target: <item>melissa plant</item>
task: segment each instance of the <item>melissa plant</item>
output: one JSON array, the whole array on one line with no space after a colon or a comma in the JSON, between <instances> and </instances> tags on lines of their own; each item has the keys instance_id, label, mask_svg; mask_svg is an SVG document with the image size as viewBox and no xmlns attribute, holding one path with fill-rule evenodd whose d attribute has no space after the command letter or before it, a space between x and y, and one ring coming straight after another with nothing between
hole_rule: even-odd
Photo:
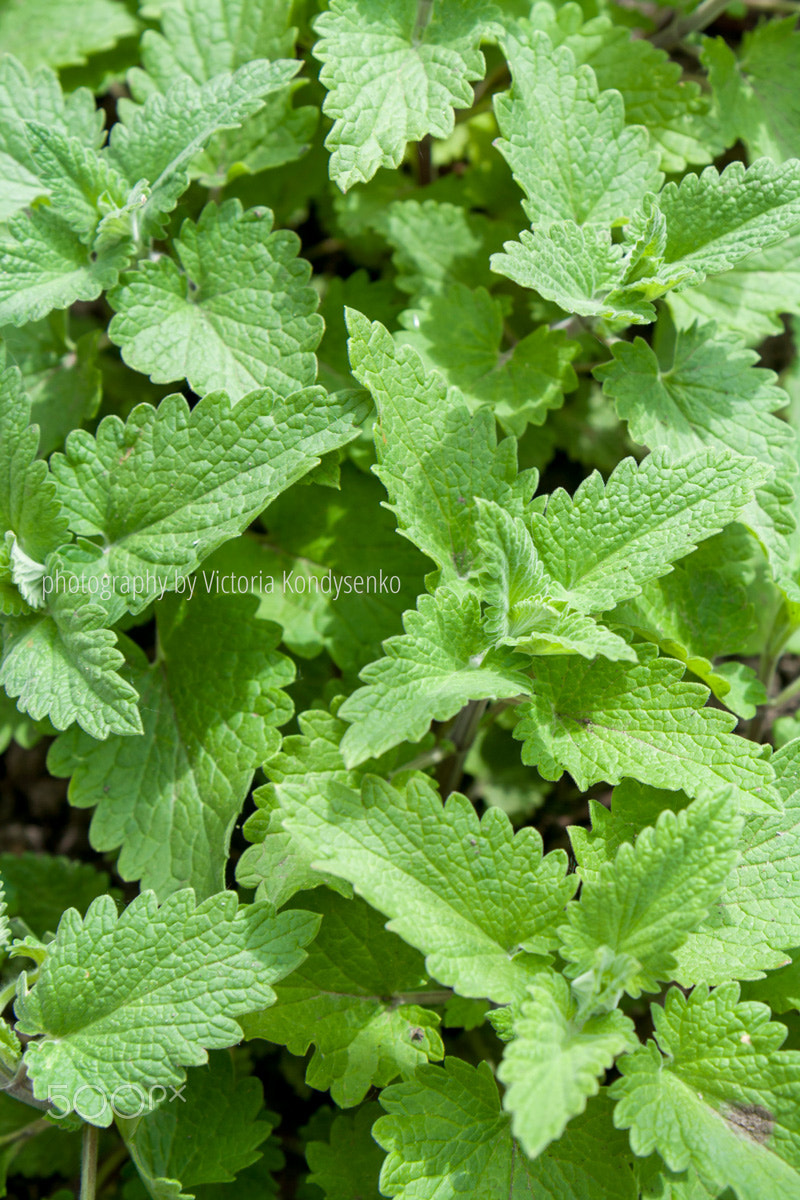
<instances>
[{"instance_id":1,"label":"melissa plant","mask_svg":"<svg viewBox=\"0 0 800 1200\"><path fill-rule=\"evenodd\" d=\"M798 467L800 286L800 36L785 3L676 5L468 0L32 0L0 11L0 518L0 746L8 749L7 815L22 761L67 794L56 816L34 807L25 853L12 820L0 856L0 1195L83 1200L392 1200L795 1200L800 1194L800 610Z\"/></svg>"}]
</instances>

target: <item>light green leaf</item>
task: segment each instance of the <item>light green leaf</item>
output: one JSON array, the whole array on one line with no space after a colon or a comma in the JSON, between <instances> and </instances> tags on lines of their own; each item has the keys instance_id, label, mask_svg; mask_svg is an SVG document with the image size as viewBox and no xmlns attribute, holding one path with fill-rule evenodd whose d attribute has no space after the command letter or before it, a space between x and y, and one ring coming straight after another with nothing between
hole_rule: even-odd
<instances>
[{"instance_id":1,"label":"light green leaf","mask_svg":"<svg viewBox=\"0 0 800 1200\"><path fill-rule=\"evenodd\" d=\"M272 213L263 207L244 211L238 200L231 200L220 206L208 204L196 224L186 219L174 244L180 268L167 255L143 264L127 276L109 298L116 312L108 331L128 364L161 384L185 378L198 394L224 389L234 402L257 387L268 385L282 396L314 383L316 372L315 350L322 333L322 319L316 315L317 293L308 285L310 266L297 256L300 244L294 232L272 230Z\"/></svg>"},{"instance_id":2,"label":"light green leaf","mask_svg":"<svg viewBox=\"0 0 800 1200\"><path fill-rule=\"evenodd\" d=\"M706 119L709 103L696 82L683 79L679 64L645 38L632 36L628 29L604 14L586 20L580 4L566 3L556 10L543 0L533 5L529 22L523 20L517 24L517 35L526 40L530 29L542 29L554 45L565 45L571 50L579 64L586 64L593 70L600 90L617 89L622 95L626 125L644 125L649 132L651 145L660 152L662 170L681 173L689 163L706 163L724 148L710 120Z\"/></svg>"},{"instance_id":3,"label":"light green leaf","mask_svg":"<svg viewBox=\"0 0 800 1200\"><path fill-rule=\"evenodd\" d=\"M312 847L315 865L347 879L368 902L391 918L387 927L426 955L428 974L467 997L488 998L503 1003L526 996L526 987L541 966L540 956L554 945L555 928L577 879L565 876L566 858L561 850L542 857L540 836L533 828L524 828L515 837L508 817L495 808L479 820L467 798L454 793L443 808L433 784L425 777L415 777L399 790L373 776L366 776L360 794L338 782L328 785L323 803L314 795L285 821L287 829Z\"/></svg>"},{"instance_id":4,"label":"light green leaf","mask_svg":"<svg viewBox=\"0 0 800 1200\"><path fill-rule=\"evenodd\" d=\"M384 919L360 899L349 900L325 890L301 897L303 908L322 914L322 925L304 963L276 989L277 1001L271 1008L242 1020L246 1036L286 1045L293 1054L305 1055L312 1044L316 1047L306 1070L306 1084L322 1091L329 1090L334 1101L343 1108L359 1104L371 1086L383 1087L399 1074L406 1078L421 1063L442 1058L445 1051L438 1033L439 1016L424 1007L427 982L422 956L384 929ZM442 998L432 990L431 999L434 1004ZM404 993L413 993L413 1000L405 1000Z\"/></svg>"},{"instance_id":5,"label":"light green leaf","mask_svg":"<svg viewBox=\"0 0 800 1200\"><path fill-rule=\"evenodd\" d=\"M543 972L530 988L530 998L521 1002L520 1015L514 1018L514 1039L506 1046L497 1076L506 1086L503 1105L512 1116L512 1131L526 1153L533 1159L563 1132L571 1118L585 1111L587 1099L599 1091L599 1079L618 1055L639 1045L631 1019L617 1010L580 1020L566 979L552 972Z\"/></svg>"},{"instance_id":6,"label":"light green leaf","mask_svg":"<svg viewBox=\"0 0 800 1200\"><path fill-rule=\"evenodd\" d=\"M417 0L333 0L328 10L317 18L314 29L319 36L312 53L323 64L320 77L328 92L322 111L335 122L325 144L331 152L330 175L343 191L372 177L379 167L399 167L408 141L418 141L429 134L439 138L447 137L454 127L454 108L470 108L473 101L472 81L482 78L486 67L478 46L494 15L494 6L482 0L444 0L432 10L432 6L419 7Z\"/></svg>"},{"instance_id":7,"label":"light green leaf","mask_svg":"<svg viewBox=\"0 0 800 1200\"><path fill-rule=\"evenodd\" d=\"M480 581L480 597L488 603L485 621L485 630L501 643L534 655L542 654L577 653L590 659L600 654L613 660L636 660L635 653L625 640L587 616L568 607L558 597L560 589L547 578L532 538L523 520L510 514L494 502L480 500L478 526L483 565Z\"/></svg>"},{"instance_id":8,"label":"light green leaf","mask_svg":"<svg viewBox=\"0 0 800 1200\"><path fill-rule=\"evenodd\" d=\"M171 0L160 15L162 34L147 29L141 41L141 58L145 71L134 68L126 77L134 99L144 102L154 89L166 94L179 77L187 76L200 86L255 59L291 58L294 53L294 30L290 28L291 0L183 0ZM292 109L291 92L304 85L298 80L282 92L268 96L261 111L246 119L240 128L216 134L191 163L191 174L200 176L206 186L222 186L241 173L257 171L296 159L307 147L318 117L316 108Z\"/></svg>"},{"instance_id":9,"label":"light green leaf","mask_svg":"<svg viewBox=\"0 0 800 1200\"><path fill-rule=\"evenodd\" d=\"M534 696L517 708L521 718L513 735L523 742L522 761L537 766L544 778L558 780L566 768L582 791L603 780L614 785L627 775L656 787L681 788L693 797L731 785L740 807L754 811L774 810L778 804L771 785L773 772L766 758L768 749L730 733L737 721L730 713L703 707L708 694L703 686L682 681L683 666L673 660L658 657L656 647L642 643L636 647L639 664L613 663L601 658L588 663L578 658L543 658L536 661Z\"/></svg>"},{"instance_id":10,"label":"light green leaf","mask_svg":"<svg viewBox=\"0 0 800 1200\"><path fill-rule=\"evenodd\" d=\"M732 269L684 292L671 292L666 299L672 316L679 328L688 328L695 321L715 320L720 330L732 333L748 345L757 345L767 336L781 332L784 328L781 316L784 312L800 314L800 232L775 245L754 252Z\"/></svg>"},{"instance_id":11,"label":"light green leaf","mask_svg":"<svg viewBox=\"0 0 800 1200\"><path fill-rule=\"evenodd\" d=\"M776 576L789 581L789 550L786 539L794 530L791 506L794 496L792 483L796 472L793 430L773 413L789 404L787 395L775 385L774 373L755 367L758 357L729 338L715 335L714 326L694 327L678 333L673 348L659 356L639 337L633 343L619 342L612 348L613 360L594 371L615 403L618 416L627 421L633 438L652 449L661 445L683 456L709 448L728 449L747 458L759 460L774 472L744 511L741 519L753 528L767 548Z\"/></svg>"},{"instance_id":12,"label":"light green leaf","mask_svg":"<svg viewBox=\"0 0 800 1200\"><path fill-rule=\"evenodd\" d=\"M125 880L139 880L161 898L182 887L191 886L201 900L222 888L233 825L250 786L256 766L275 753L280 742L276 727L291 719L292 704L281 690L293 681L294 664L275 650L281 634L277 626L254 618L255 603L248 597L205 594L200 590L196 596L167 598L157 611L158 657L152 664L129 642L127 677L140 694L144 734L138 738L111 737L101 745L74 729L52 746L47 766L55 775L72 776L68 799L77 807L96 807L90 832L91 845L102 853L122 847L117 869Z\"/></svg>"},{"instance_id":13,"label":"light green leaf","mask_svg":"<svg viewBox=\"0 0 800 1200\"><path fill-rule=\"evenodd\" d=\"M655 320L655 311L652 305L622 287L627 265L623 245L613 244L608 229L583 227L570 220L551 223L546 232L521 231L518 240L504 243L505 253L491 255L492 270L511 279L522 287L532 289L567 312L587 316L596 316L638 324L647 324Z\"/></svg>"},{"instance_id":14,"label":"light green leaf","mask_svg":"<svg viewBox=\"0 0 800 1200\"><path fill-rule=\"evenodd\" d=\"M793 15L782 19L764 21L757 28L745 31L737 53L719 37L704 39L701 59L707 70L713 92L717 114L730 144L739 139L744 142L752 159L766 156L778 162L800 157L800 108L795 85L800 65L800 40Z\"/></svg>"},{"instance_id":15,"label":"light green leaf","mask_svg":"<svg viewBox=\"0 0 800 1200\"><path fill-rule=\"evenodd\" d=\"M358 787L366 767L348 771L341 756L340 743L347 724L327 712L316 710L298 716L300 735L288 735L283 742L281 752L265 764L265 772L270 782L253 793L257 809L246 822L245 835L255 844L246 850L237 866L237 879L245 886L258 888L257 899L268 899L279 908L299 890L325 885L350 894L350 886L323 872L312 869L313 850L283 829L283 817L306 805L314 796L327 795L332 782L352 787Z\"/></svg>"},{"instance_id":16,"label":"light green leaf","mask_svg":"<svg viewBox=\"0 0 800 1200\"><path fill-rule=\"evenodd\" d=\"M572 498L560 488L548 498L546 512L532 515L532 537L547 574L563 588L562 597L584 613L611 609L617 602L637 595L646 581L668 573L670 563L686 555L697 543L721 530L738 516L751 499L755 489L769 478L769 468L726 451L700 451L681 458L657 449L639 464L632 458L623 459L605 483L597 470L582 482Z\"/></svg>"},{"instance_id":17,"label":"light green leaf","mask_svg":"<svg viewBox=\"0 0 800 1200\"><path fill-rule=\"evenodd\" d=\"M756 625L756 609L749 583L753 547L760 555L761 547L742 525L733 525L721 534L704 542L695 552L676 564L670 574L646 584L638 597L615 608L612 618L631 627L640 635L656 643L665 654L681 661L732 711L745 718L752 718L758 705L766 702L766 690L751 666L731 659L716 663L717 658L741 653L749 644Z\"/></svg>"},{"instance_id":18,"label":"light green leaf","mask_svg":"<svg viewBox=\"0 0 800 1200\"><path fill-rule=\"evenodd\" d=\"M66 313L52 313L42 321L28 324L19 330L7 325L0 332L9 365L16 365L22 374L23 384L31 402L31 420L39 426L39 455L48 455L62 444L67 433L95 414L99 405L102 391L102 377L98 362L98 346L101 331L92 330L73 339L67 328Z\"/></svg>"},{"instance_id":19,"label":"light green leaf","mask_svg":"<svg viewBox=\"0 0 800 1200\"><path fill-rule=\"evenodd\" d=\"M734 979L757 979L786 963L788 952L800 942L796 900L800 893L798 808L790 802L782 813L771 815L745 813L738 857L709 913L694 929L674 954L678 964L673 976L683 987L705 981L713 986ZM611 811L591 800L591 833L576 826L571 831L571 839L583 878L597 884L603 864L612 862L622 842L634 843L642 829L655 823L662 810L680 811L689 801L681 792L658 791L627 780L614 790ZM775 755L773 762L779 771L784 760Z\"/></svg>"},{"instance_id":20,"label":"light green leaf","mask_svg":"<svg viewBox=\"0 0 800 1200\"><path fill-rule=\"evenodd\" d=\"M266 534L252 531L225 544L203 564L204 577L214 587L231 577L251 581L259 599L258 615L282 625L284 643L291 652L305 659L316 657L324 648L350 681L360 669L380 655L382 640L402 630L401 615L424 589L423 578L430 564L412 544L397 534L394 517L379 504L385 493L379 481L345 461L341 467L340 490L302 481L273 502L261 518ZM363 520L365 510L371 514L369 523Z\"/></svg>"},{"instance_id":21,"label":"light green leaf","mask_svg":"<svg viewBox=\"0 0 800 1200\"><path fill-rule=\"evenodd\" d=\"M370 323L360 314L348 309L351 366L355 376L372 394L379 415L374 434L379 476L386 487L401 530L438 564L444 581L467 577L473 568L476 551L474 525L476 514L475 497L483 497L520 512L535 487L535 473L517 473L516 442L508 437L497 446L494 417L485 408L472 415L457 390L447 388L440 375L426 372L421 358L411 347L398 347L380 323Z\"/></svg>"},{"instance_id":22,"label":"light green leaf","mask_svg":"<svg viewBox=\"0 0 800 1200\"><path fill-rule=\"evenodd\" d=\"M46 612L6 619L3 631L3 658L0 667L0 682L8 694L18 698L18 707L37 721L47 715L56 729L63 730L76 721L93 738L102 739L113 733L125 735L141 733L143 727L137 703L137 691L118 673L124 657L115 645L117 636L105 625L105 611L80 595L61 594L51 601Z\"/></svg>"},{"instance_id":23,"label":"light green leaf","mask_svg":"<svg viewBox=\"0 0 800 1200\"><path fill-rule=\"evenodd\" d=\"M675 952L707 915L737 860L742 823L729 794L721 793L695 801L677 815L666 809L654 824L639 833L634 846L627 842L620 846L612 862L602 863L595 877L584 880L580 900L567 906L568 925L562 927L562 956L570 963L569 974L574 977L590 972L600 950L607 947L616 955L626 955L631 961L631 972L623 987L634 998L644 991L658 991L659 982L677 977Z\"/></svg>"},{"instance_id":24,"label":"light green leaf","mask_svg":"<svg viewBox=\"0 0 800 1200\"><path fill-rule=\"evenodd\" d=\"M650 150L645 129L626 126L623 99L615 90L599 92L596 77L589 66L576 66L574 54L566 45L555 48L545 32L531 31L523 43L511 34L503 40L513 80L511 91L495 99L495 110L502 136L497 145L528 198L523 206L534 229L546 231L551 222L573 221L577 224L605 227L623 223L638 208L646 193L659 190L663 177L658 170L658 154Z\"/></svg>"},{"instance_id":25,"label":"light green leaf","mask_svg":"<svg viewBox=\"0 0 800 1200\"><path fill-rule=\"evenodd\" d=\"M68 522L61 510L54 483L48 472L47 464L37 458L39 436L37 427L30 425L30 403L24 391L19 370L11 365L0 374L0 538L8 531L14 534L16 546L36 562L43 563L48 554L69 539Z\"/></svg>"},{"instance_id":26,"label":"light green leaf","mask_svg":"<svg viewBox=\"0 0 800 1200\"><path fill-rule=\"evenodd\" d=\"M399 343L414 346L426 367L438 369L448 383L457 386L472 409L486 405L505 431L520 438L528 424L542 425L551 409L561 406L564 394L577 388L577 379L570 365L580 347L563 333L541 326L504 351L503 347L506 307L500 299L491 297L484 288L471 289L462 284L451 284L438 294L423 295L417 308L406 310L399 319L407 332L395 336Z\"/></svg>"},{"instance_id":27,"label":"light green leaf","mask_svg":"<svg viewBox=\"0 0 800 1200\"><path fill-rule=\"evenodd\" d=\"M800 1185L800 1142L797 1118L797 1094L800 1081L800 1052L778 1049L786 1036L785 1027L771 1022L768 1007L755 1003L738 1003L739 985L731 982L708 992L707 986L697 986L688 998L673 988L667 995L664 1008L652 1005L657 1043L652 1041L618 1063L623 1076L611 1086L611 1095L616 1098L615 1125L629 1129L632 1148L641 1157L657 1150L672 1171L694 1168L713 1194L730 1185L739 1200L793 1200Z\"/></svg>"},{"instance_id":28,"label":"light green leaf","mask_svg":"<svg viewBox=\"0 0 800 1200\"><path fill-rule=\"evenodd\" d=\"M421 1067L413 1080L393 1085L382 1093L379 1101L389 1114L376 1121L373 1134L388 1153L380 1178L381 1194L401 1200L456 1200L467 1195L495 1200L564 1200L568 1195L580 1200L635 1200L637 1194L630 1153L611 1123L610 1106L604 1095L590 1102L587 1112L573 1121L564 1137L531 1162L511 1137L510 1118L502 1112L496 1084L486 1061L476 1068L451 1056L442 1067Z\"/></svg>"},{"instance_id":29,"label":"light green leaf","mask_svg":"<svg viewBox=\"0 0 800 1200\"><path fill-rule=\"evenodd\" d=\"M180 76L165 95L153 91L143 106L122 113L123 119L113 127L108 150L109 161L133 185L144 179L150 186L140 215L139 232L142 237L158 235L165 214L171 212L188 183L189 167L196 155L218 131L239 127L245 119L263 108L266 98L286 88L299 66L298 62L281 60L273 63L260 60L241 65L233 74L220 74L200 86L187 76Z\"/></svg>"},{"instance_id":30,"label":"light green leaf","mask_svg":"<svg viewBox=\"0 0 800 1200\"><path fill-rule=\"evenodd\" d=\"M137 34L140 26L125 4L109 0L64 0L55 5L48 0L7 0L0 10L0 43L5 53L12 54L30 69L44 65L60 67L84 64L89 56L111 48L121 39Z\"/></svg>"},{"instance_id":31,"label":"light green leaf","mask_svg":"<svg viewBox=\"0 0 800 1200\"><path fill-rule=\"evenodd\" d=\"M471 288L480 286L489 289L498 283L489 266L489 255L502 247L506 227L510 236L514 229L481 213L471 212L461 205L445 201L408 199L395 201L376 220L376 226L393 248L392 262L397 272L397 287L417 298L427 293L439 293L452 283Z\"/></svg>"},{"instance_id":32,"label":"light green leaf","mask_svg":"<svg viewBox=\"0 0 800 1200\"><path fill-rule=\"evenodd\" d=\"M206 556L225 541L241 532L277 495L313 468L324 454L354 438L363 407L353 396L328 397L320 388L310 388L283 399L268 389L253 391L233 408L224 393L211 393L190 410L182 395L167 396L155 410L149 403L136 406L125 425L115 416L104 418L95 437L77 430L68 437L64 454L53 455L51 465L60 498L77 534L102 540L102 551L84 542L82 556L62 565L62 571L74 566L114 582L115 596L136 612L165 590L175 590Z\"/></svg>"},{"instance_id":33,"label":"light green leaf","mask_svg":"<svg viewBox=\"0 0 800 1200\"><path fill-rule=\"evenodd\" d=\"M217 1052L210 1055L208 1063L190 1071L179 1099L173 1096L152 1111L146 1111L136 1125L134 1134L127 1144L141 1179L151 1197L161 1200L178 1193L202 1185L232 1182L239 1172L260 1158L259 1147L270 1134L272 1126L268 1119L258 1119L264 1105L261 1083L255 1078L234 1079L233 1061L228 1054Z\"/></svg>"},{"instance_id":34,"label":"light green leaf","mask_svg":"<svg viewBox=\"0 0 800 1200\"><path fill-rule=\"evenodd\" d=\"M726 271L750 254L780 242L800 224L800 161L792 160L780 166L767 159L760 159L747 170L742 162L731 162L722 173L709 166L699 175L688 174L679 183L669 182L655 201L655 210L665 217L667 236L662 259L656 270L656 278L664 281L678 269L686 273L687 285L702 282L707 276Z\"/></svg>"},{"instance_id":35,"label":"light green leaf","mask_svg":"<svg viewBox=\"0 0 800 1200\"><path fill-rule=\"evenodd\" d=\"M340 716L352 724L342 740L342 752L347 766L355 766L405 740L418 742L433 721L443 721L455 716L468 701L507 698L530 691L530 679L522 673L527 661L511 651L494 647L493 639L482 626L479 600L473 594L459 598L454 591L442 587L434 596L420 595L416 612L412 609L404 616L405 633L384 642L385 657L364 668L360 674L365 685L352 694L340 709Z\"/></svg>"},{"instance_id":36,"label":"light green leaf","mask_svg":"<svg viewBox=\"0 0 800 1200\"><path fill-rule=\"evenodd\" d=\"M9 324L19 326L46 316L51 310L65 308L77 301L91 301L117 282L119 272L129 261L131 247L128 241L117 241L94 251L79 240L78 236L54 209L40 207L14 217L0 232L0 325Z\"/></svg>"},{"instance_id":37,"label":"light green leaf","mask_svg":"<svg viewBox=\"0 0 800 1200\"><path fill-rule=\"evenodd\" d=\"M269 904L238 907L235 893L224 892L195 907L192 890L174 893L158 908L152 891L139 894L121 915L110 897L101 897L92 904L82 922L74 910L66 912L33 989L17 998L18 1029L33 1037L44 1036L27 1044L25 1063L37 1097L47 1097L48 1089L59 1088L61 1111L74 1111L94 1125L107 1126L111 1123L110 1095L120 1113L139 1110L141 1088L175 1086L185 1079L184 1068L207 1062L206 1051L234 1045L242 1036L235 1018L274 1001L272 985L297 966L318 924L314 915L288 911L275 915Z\"/></svg>"}]
</instances>

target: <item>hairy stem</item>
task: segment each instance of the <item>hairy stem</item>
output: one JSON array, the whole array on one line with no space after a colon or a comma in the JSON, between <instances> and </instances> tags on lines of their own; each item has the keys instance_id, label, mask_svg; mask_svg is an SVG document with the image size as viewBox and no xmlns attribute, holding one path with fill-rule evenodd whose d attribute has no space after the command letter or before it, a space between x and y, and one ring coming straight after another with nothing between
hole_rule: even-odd
<instances>
[{"instance_id":1,"label":"hairy stem","mask_svg":"<svg viewBox=\"0 0 800 1200\"><path fill-rule=\"evenodd\" d=\"M692 13L685 16L677 15L666 27L659 31L650 38L652 44L660 48L667 49L674 47L690 34L704 29L715 21L728 7L730 0L703 0Z\"/></svg>"},{"instance_id":2,"label":"hairy stem","mask_svg":"<svg viewBox=\"0 0 800 1200\"><path fill-rule=\"evenodd\" d=\"M464 766L469 750L477 734L479 726L488 706L488 700L473 700L464 707L455 719L449 738L454 747L453 753L442 765L438 781L443 799L457 789L463 776Z\"/></svg>"},{"instance_id":3,"label":"hairy stem","mask_svg":"<svg viewBox=\"0 0 800 1200\"><path fill-rule=\"evenodd\" d=\"M97 1166L99 1133L98 1128L88 1123L84 1125L83 1132L81 1164L81 1177L80 1200L96 1200L97 1190Z\"/></svg>"}]
</instances>

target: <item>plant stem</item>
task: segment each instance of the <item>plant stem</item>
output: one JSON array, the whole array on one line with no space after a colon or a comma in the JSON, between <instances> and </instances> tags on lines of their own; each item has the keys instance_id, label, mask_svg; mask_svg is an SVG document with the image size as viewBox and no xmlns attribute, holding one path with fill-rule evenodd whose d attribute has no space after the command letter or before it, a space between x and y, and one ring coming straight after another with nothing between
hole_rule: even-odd
<instances>
[{"instance_id":1,"label":"plant stem","mask_svg":"<svg viewBox=\"0 0 800 1200\"><path fill-rule=\"evenodd\" d=\"M98 1128L88 1123L84 1125L82 1145L80 1200L96 1200L98 1147L99 1133Z\"/></svg>"},{"instance_id":2,"label":"plant stem","mask_svg":"<svg viewBox=\"0 0 800 1200\"><path fill-rule=\"evenodd\" d=\"M406 992L398 994L393 998L397 1006L410 1005L442 1005L452 998L454 994L451 989L441 989L428 991Z\"/></svg>"},{"instance_id":3,"label":"plant stem","mask_svg":"<svg viewBox=\"0 0 800 1200\"><path fill-rule=\"evenodd\" d=\"M732 0L703 0L692 13L685 16L678 15L665 27L650 38L653 45L665 49L672 48L690 34L704 29L715 21L725 10Z\"/></svg>"},{"instance_id":4,"label":"plant stem","mask_svg":"<svg viewBox=\"0 0 800 1200\"><path fill-rule=\"evenodd\" d=\"M769 707L775 710L781 709L792 699L800 693L800 674L778 694L771 702Z\"/></svg>"},{"instance_id":5,"label":"plant stem","mask_svg":"<svg viewBox=\"0 0 800 1200\"><path fill-rule=\"evenodd\" d=\"M426 135L421 141L417 143L417 151L418 169L417 173L418 183L421 186L427 186L432 182L433 176L432 151L432 144L430 135Z\"/></svg>"},{"instance_id":6,"label":"plant stem","mask_svg":"<svg viewBox=\"0 0 800 1200\"><path fill-rule=\"evenodd\" d=\"M33 1121L29 1124L0 1137L0 1147L5 1146L19 1141L23 1141L35 1136L44 1130L53 1128L51 1122L44 1118Z\"/></svg>"},{"instance_id":7,"label":"plant stem","mask_svg":"<svg viewBox=\"0 0 800 1200\"><path fill-rule=\"evenodd\" d=\"M464 765L470 748L477 734L479 726L488 706L488 700L472 700L463 708L455 719L449 738L454 747L454 752L444 763L439 776L439 783L442 796L444 799L459 786L463 773Z\"/></svg>"}]
</instances>

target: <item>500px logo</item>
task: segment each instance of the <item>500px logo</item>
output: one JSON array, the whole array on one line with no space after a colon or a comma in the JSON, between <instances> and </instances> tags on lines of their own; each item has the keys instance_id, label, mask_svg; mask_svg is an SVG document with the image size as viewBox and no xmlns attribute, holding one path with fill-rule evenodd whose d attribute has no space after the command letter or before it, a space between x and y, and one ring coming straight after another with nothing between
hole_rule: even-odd
<instances>
[{"instance_id":1,"label":"500px logo","mask_svg":"<svg viewBox=\"0 0 800 1200\"><path fill-rule=\"evenodd\" d=\"M63 1119L75 1110L86 1120L93 1121L105 1116L108 1110L116 1117L135 1118L150 1112L163 1102L186 1101L182 1093L185 1089L185 1083L177 1087L165 1087L159 1084L146 1087L135 1084L120 1085L110 1093L97 1085L85 1084L74 1090L61 1087L49 1087L47 1097L54 1110L49 1114L54 1120Z\"/></svg>"}]
</instances>

